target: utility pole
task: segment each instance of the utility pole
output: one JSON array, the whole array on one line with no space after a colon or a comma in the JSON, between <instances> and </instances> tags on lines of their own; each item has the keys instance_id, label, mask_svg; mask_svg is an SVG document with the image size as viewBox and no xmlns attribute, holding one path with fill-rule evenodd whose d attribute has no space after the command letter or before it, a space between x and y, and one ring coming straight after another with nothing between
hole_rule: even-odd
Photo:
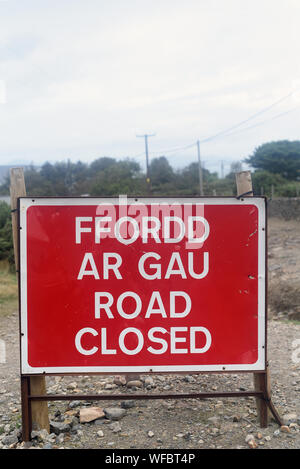
<instances>
[{"instance_id":1,"label":"utility pole","mask_svg":"<svg viewBox=\"0 0 300 469\"><path fill-rule=\"evenodd\" d=\"M200 142L198 139L197 144L198 161L199 179L199 184L200 196L202 196L204 195L203 186L203 174L201 161L200 146Z\"/></svg>"},{"instance_id":2,"label":"utility pole","mask_svg":"<svg viewBox=\"0 0 300 469\"><path fill-rule=\"evenodd\" d=\"M149 168L149 157L148 142L148 138L151 137L155 136L155 134L145 134L143 135L136 135L137 138L144 138L145 142L145 147L146 165L146 174L147 190L148 194L151 194L151 182Z\"/></svg>"}]
</instances>

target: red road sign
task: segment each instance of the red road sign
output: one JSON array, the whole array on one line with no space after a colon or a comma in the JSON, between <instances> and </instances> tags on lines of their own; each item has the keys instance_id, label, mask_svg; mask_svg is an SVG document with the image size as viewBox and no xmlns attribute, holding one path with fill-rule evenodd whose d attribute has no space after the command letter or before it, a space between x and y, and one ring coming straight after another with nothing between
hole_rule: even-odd
<instances>
[{"instance_id":1,"label":"red road sign","mask_svg":"<svg viewBox=\"0 0 300 469\"><path fill-rule=\"evenodd\" d=\"M265 370L265 200L261 198L247 198L240 200L233 198L181 199L133 199L65 198L20 198L21 364L23 374L55 373L140 372L252 371Z\"/></svg>"}]
</instances>

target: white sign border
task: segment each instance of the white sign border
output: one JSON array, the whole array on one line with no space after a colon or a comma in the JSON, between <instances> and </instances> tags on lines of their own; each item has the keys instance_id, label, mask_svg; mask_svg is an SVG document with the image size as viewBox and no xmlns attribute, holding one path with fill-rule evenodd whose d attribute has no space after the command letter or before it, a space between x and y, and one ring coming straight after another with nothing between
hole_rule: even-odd
<instances>
[{"instance_id":1,"label":"white sign border","mask_svg":"<svg viewBox=\"0 0 300 469\"><path fill-rule=\"evenodd\" d=\"M171 205L175 203L181 204L220 205L249 205L257 207L258 211L258 340L258 361L253 364L236 364L200 365L196 366L192 365L138 366L91 366L84 367L80 366L60 367L33 367L28 364L27 298L27 209L32 206L66 206L110 204L119 204L120 198L84 197L30 197L21 197L19 201L20 236L19 243L20 265L20 312L21 356L21 375L62 374L103 374L142 373L177 373L242 372L266 371L266 319L265 315L266 289L266 200L262 197L241 198L227 197L197 198L181 197L177 198L145 197L128 197L127 201L128 205L140 202L147 204L167 203Z\"/></svg>"}]
</instances>

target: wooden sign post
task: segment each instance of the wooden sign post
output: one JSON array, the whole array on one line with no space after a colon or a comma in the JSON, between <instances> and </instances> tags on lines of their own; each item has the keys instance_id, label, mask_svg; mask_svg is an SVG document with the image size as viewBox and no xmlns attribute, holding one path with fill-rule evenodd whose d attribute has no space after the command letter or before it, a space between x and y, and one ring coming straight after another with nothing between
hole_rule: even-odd
<instances>
[{"instance_id":1,"label":"wooden sign post","mask_svg":"<svg viewBox=\"0 0 300 469\"><path fill-rule=\"evenodd\" d=\"M11 201L12 223L13 240L16 271L19 272L19 232L17 210L17 205L18 197L22 197L26 196L26 190L23 168L12 168L10 172L10 195ZM33 401L29 408L31 414L26 417L30 419L32 428L46 429L50 433L50 429L47 402L39 401ZM42 395L46 394L46 382L44 376L33 376L20 379L21 381L22 393L26 392L33 395ZM22 408L22 415L23 419L29 409ZM23 439L27 441L31 438L28 434L23 435ZM28 427L23 424L23 430Z\"/></svg>"}]
</instances>

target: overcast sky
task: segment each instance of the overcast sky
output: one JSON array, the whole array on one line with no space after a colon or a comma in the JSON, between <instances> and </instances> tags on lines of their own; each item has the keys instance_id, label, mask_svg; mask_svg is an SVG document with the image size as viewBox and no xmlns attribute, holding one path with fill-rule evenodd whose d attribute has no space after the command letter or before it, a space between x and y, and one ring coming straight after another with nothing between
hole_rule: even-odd
<instances>
[{"instance_id":1,"label":"overcast sky","mask_svg":"<svg viewBox=\"0 0 300 469\"><path fill-rule=\"evenodd\" d=\"M0 164L53 161L69 159L89 162L100 156L122 157L139 155L137 160L144 164L144 142L135 134L156 133L149 141L150 157L166 154L174 166L178 167L197 160L196 147L176 152L164 153L170 149L186 146L234 126L280 100L275 106L234 130L232 135L219 137L201 145L202 157L208 170L218 169L223 159L228 169L231 161L243 159L262 143L272 140L299 139L300 95L300 0L0 0ZM266 120L263 125L253 126ZM278 118L274 117L291 110Z\"/></svg>"}]
</instances>

